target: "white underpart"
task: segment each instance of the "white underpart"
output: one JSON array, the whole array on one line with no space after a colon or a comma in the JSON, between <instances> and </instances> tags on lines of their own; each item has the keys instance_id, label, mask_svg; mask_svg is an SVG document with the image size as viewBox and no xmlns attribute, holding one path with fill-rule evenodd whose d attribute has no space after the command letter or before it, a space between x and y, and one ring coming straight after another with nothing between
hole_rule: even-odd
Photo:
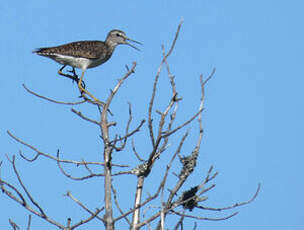
<instances>
[{"instance_id":1,"label":"white underpart","mask_svg":"<svg viewBox=\"0 0 304 230\"><path fill-rule=\"evenodd\" d=\"M64 65L68 65L73 67L82 69L83 71L87 69L88 67L90 68L94 61L92 60L80 57L73 57L65 55L57 54L56 55L53 59L60 63Z\"/></svg>"}]
</instances>

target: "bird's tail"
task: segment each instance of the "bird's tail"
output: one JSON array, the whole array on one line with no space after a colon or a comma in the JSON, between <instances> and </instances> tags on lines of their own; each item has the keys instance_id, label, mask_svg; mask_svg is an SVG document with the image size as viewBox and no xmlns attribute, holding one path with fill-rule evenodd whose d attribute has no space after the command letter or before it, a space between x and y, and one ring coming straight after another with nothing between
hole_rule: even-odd
<instances>
[{"instance_id":1,"label":"bird's tail","mask_svg":"<svg viewBox=\"0 0 304 230\"><path fill-rule=\"evenodd\" d=\"M33 49L32 53L35 53L39 55L44 55L48 54L47 49L48 48L38 48L34 50Z\"/></svg>"}]
</instances>

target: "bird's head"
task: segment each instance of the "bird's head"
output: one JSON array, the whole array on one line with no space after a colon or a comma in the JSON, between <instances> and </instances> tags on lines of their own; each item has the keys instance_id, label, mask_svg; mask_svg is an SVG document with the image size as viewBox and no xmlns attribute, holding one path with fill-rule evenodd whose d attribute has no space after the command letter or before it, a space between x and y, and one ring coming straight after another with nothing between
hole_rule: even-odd
<instances>
[{"instance_id":1,"label":"bird's head","mask_svg":"<svg viewBox=\"0 0 304 230\"><path fill-rule=\"evenodd\" d=\"M109 32L107 36L106 43L111 44L109 45L115 46L119 44L124 44L128 45L137 50L139 50L138 48L128 42L128 41L136 43L141 45L143 44L139 42L131 39L127 37L125 33L123 31L119 30L113 30Z\"/></svg>"}]
</instances>

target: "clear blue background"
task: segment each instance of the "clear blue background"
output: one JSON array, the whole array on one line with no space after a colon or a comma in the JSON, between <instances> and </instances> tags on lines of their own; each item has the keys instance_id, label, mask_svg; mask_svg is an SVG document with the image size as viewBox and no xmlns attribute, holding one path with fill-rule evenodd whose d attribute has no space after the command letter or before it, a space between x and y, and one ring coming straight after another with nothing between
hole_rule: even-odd
<instances>
[{"instance_id":1,"label":"clear blue background","mask_svg":"<svg viewBox=\"0 0 304 230\"><path fill-rule=\"evenodd\" d=\"M172 72L176 77L177 88L184 101L180 102L178 122L185 121L197 108L200 95L198 82L200 73L207 75L214 67L218 68L215 77L208 83L206 91L206 108L203 119L205 133L197 169L184 188L188 188L200 182L211 164L220 173L216 180L216 188L208 194L209 199L206 205L220 207L249 199L254 192L258 183L262 182L262 189L256 201L245 207L239 208L240 214L229 220L221 222L198 221L198 229L303 229L303 199L304 185L303 178L303 83L303 39L303 1L264 0L198 1L77 1L46 1L30 0L26 1L1 1L0 6L0 46L1 74L0 81L1 103L0 136L0 158L3 162L1 172L2 178L17 184L5 155L11 156L21 151L32 157L32 152L14 141L6 135L7 130L43 151L54 155L59 148L64 158L98 160L102 150L98 130L94 126L83 121L70 112L70 107L53 104L29 95L22 87L23 83L36 92L63 101L76 101L79 94L76 84L57 75L58 63L32 54L32 50L38 47L57 45L72 41L94 39L103 40L110 29L117 28L125 31L128 36L145 43L141 53L126 46L118 46L110 61L100 67L88 71L85 77L88 89L101 99L106 97L118 78L125 73L125 64L131 65L132 61L137 61L138 65L135 73L122 88L113 103L114 120L121 121L116 131L125 124L128 109L127 102L132 102L134 115L133 128L142 119L147 117L147 104L151 94L152 83L161 59L161 44L168 48L173 38L178 24L183 16L184 22L175 50L169 60ZM64 224L69 216L74 223L87 216L77 205L62 195L68 190L92 209L102 206L103 196L103 180L92 180L82 183L68 180L61 175L55 163L41 158L36 163L28 164L18 157L16 163L26 185L49 215ZM26 226L27 216L21 207L1 194L0 199L0 229L9 229L8 218L12 218L23 230ZM128 210L133 201L129 194L135 190L135 177L124 176L114 180L124 210ZM137 135L134 139L142 156L147 158L151 148L146 127L142 133ZM161 75L161 84L156 109L163 109L169 96L166 72ZM127 163L134 168L138 163L131 151L115 154L115 162ZM196 136L196 121L191 125L193 133L185 144L183 155L191 152ZM33 216L31 229L56 229L50 225ZM74 106L90 116L97 117L95 109L90 106ZM146 183L156 184L159 178L158 171L154 170ZM231 212L212 213L200 211L201 216L219 217ZM94 221L80 229L96 229L100 222ZM170 153L174 151L180 132L172 139ZM186 221L187 229L192 229L194 221ZM148 191L153 193L155 187L151 186ZM161 171L162 163L157 163Z\"/></svg>"}]
</instances>

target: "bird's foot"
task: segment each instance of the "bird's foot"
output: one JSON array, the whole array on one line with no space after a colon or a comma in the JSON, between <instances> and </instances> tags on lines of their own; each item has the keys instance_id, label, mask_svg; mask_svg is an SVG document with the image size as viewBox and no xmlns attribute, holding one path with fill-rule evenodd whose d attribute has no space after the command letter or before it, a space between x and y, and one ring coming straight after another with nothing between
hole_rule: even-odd
<instances>
[{"instance_id":1,"label":"bird's foot","mask_svg":"<svg viewBox=\"0 0 304 230\"><path fill-rule=\"evenodd\" d=\"M102 102L89 92L87 90L80 86L79 82L78 84L79 90L81 95L79 96L93 103L94 104L100 105L104 105L105 103ZM90 98L87 97L89 96Z\"/></svg>"},{"instance_id":2,"label":"bird's foot","mask_svg":"<svg viewBox=\"0 0 304 230\"><path fill-rule=\"evenodd\" d=\"M78 78L78 76L76 72L74 67L72 67L72 70L68 70L68 72L73 74L74 77Z\"/></svg>"},{"instance_id":3,"label":"bird's foot","mask_svg":"<svg viewBox=\"0 0 304 230\"><path fill-rule=\"evenodd\" d=\"M82 98L87 101L94 104L104 106L105 104L105 103L94 97L90 99L91 98L87 97L85 92L82 92L80 96L78 97Z\"/></svg>"},{"instance_id":4,"label":"bird's foot","mask_svg":"<svg viewBox=\"0 0 304 230\"><path fill-rule=\"evenodd\" d=\"M105 104L105 103L97 99L93 101L92 100L93 104L104 106Z\"/></svg>"},{"instance_id":5,"label":"bird's foot","mask_svg":"<svg viewBox=\"0 0 304 230\"><path fill-rule=\"evenodd\" d=\"M62 76L66 77L72 80L72 82L76 82L78 84L80 80L80 79L77 74L74 67L73 69L72 67L72 70L67 70L67 72L71 73L74 75L67 74L62 72L62 70L67 66L63 66L62 69L61 67L59 71L58 69L58 74ZM81 85L84 89L86 86L85 82L83 81L82 80Z\"/></svg>"},{"instance_id":6,"label":"bird's foot","mask_svg":"<svg viewBox=\"0 0 304 230\"><path fill-rule=\"evenodd\" d=\"M84 88L85 90L86 86L86 85L84 81L82 81L81 84L82 88ZM79 80L81 79L78 78L74 80L77 82L75 83L79 84ZM74 82L74 81L73 80L73 82Z\"/></svg>"}]
</instances>

